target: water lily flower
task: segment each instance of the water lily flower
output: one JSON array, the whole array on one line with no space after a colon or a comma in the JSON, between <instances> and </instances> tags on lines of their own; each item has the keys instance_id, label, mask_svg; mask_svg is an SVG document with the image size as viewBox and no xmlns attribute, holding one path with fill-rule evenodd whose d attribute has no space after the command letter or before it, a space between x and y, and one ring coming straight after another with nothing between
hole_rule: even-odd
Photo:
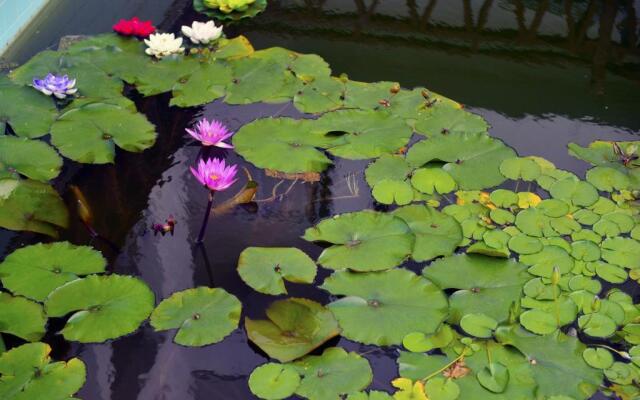
<instances>
[{"instance_id":1,"label":"water lily flower","mask_svg":"<svg viewBox=\"0 0 640 400\"><path fill-rule=\"evenodd\" d=\"M45 78L41 79L34 78L32 84L34 88L48 96L52 95L59 99L64 99L66 96L75 94L77 92L77 88L75 88L76 80L74 79L70 79L67 75L61 76L56 76L50 73Z\"/></svg>"},{"instance_id":2,"label":"water lily flower","mask_svg":"<svg viewBox=\"0 0 640 400\"><path fill-rule=\"evenodd\" d=\"M206 119L202 119L196 124L195 129L186 129L187 132L194 138L200 142L205 146L212 146L229 149L233 148L233 145L223 142L226 139L232 136L233 132L229 131L225 125L218 121L214 120L210 122Z\"/></svg>"},{"instance_id":3,"label":"water lily flower","mask_svg":"<svg viewBox=\"0 0 640 400\"><path fill-rule=\"evenodd\" d=\"M201 159L198 164L196 170L191 166L191 171L198 181L212 191L221 191L226 189L236 182L235 178L237 171L237 165L226 165L224 160L215 158L205 161Z\"/></svg>"},{"instance_id":4,"label":"water lily flower","mask_svg":"<svg viewBox=\"0 0 640 400\"><path fill-rule=\"evenodd\" d=\"M190 39L193 44L207 44L220 38L222 34L223 27L221 26L217 27L212 19L204 23L196 21L192 23L191 27L187 26L182 26L181 30L184 35Z\"/></svg>"},{"instance_id":5,"label":"water lily flower","mask_svg":"<svg viewBox=\"0 0 640 400\"><path fill-rule=\"evenodd\" d=\"M125 36L136 36L142 38L146 38L151 34L155 32L156 28L153 26L151 21L141 21L138 17L134 17L130 20L120 19L119 22L113 25L113 30L119 34Z\"/></svg>"},{"instance_id":6,"label":"water lily flower","mask_svg":"<svg viewBox=\"0 0 640 400\"><path fill-rule=\"evenodd\" d=\"M176 38L173 33L165 33L161 34L151 34L148 39L143 40L147 46L146 53L157 58L161 58L173 54L180 54L184 52L184 48L182 46L183 38Z\"/></svg>"}]
</instances>

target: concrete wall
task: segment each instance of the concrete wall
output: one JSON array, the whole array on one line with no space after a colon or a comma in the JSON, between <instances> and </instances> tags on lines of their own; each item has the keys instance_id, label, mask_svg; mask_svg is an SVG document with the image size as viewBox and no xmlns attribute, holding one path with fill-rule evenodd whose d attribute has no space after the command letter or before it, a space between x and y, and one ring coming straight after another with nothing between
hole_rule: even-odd
<instances>
[{"instance_id":1,"label":"concrete wall","mask_svg":"<svg viewBox=\"0 0 640 400\"><path fill-rule=\"evenodd\" d=\"M23 30L28 24L32 20L49 0L0 0L0 55L9 45Z\"/></svg>"}]
</instances>

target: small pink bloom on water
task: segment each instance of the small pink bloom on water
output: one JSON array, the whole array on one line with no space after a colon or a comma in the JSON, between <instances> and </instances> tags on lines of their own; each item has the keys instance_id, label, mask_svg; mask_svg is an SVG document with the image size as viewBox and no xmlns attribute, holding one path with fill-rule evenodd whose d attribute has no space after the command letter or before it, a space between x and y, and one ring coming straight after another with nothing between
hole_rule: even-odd
<instances>
[{"instance_id":1,"label":"small pink bloom on water","mask_svg":"<svg viewBox=\"0 0 640 400\"><path fill-rule=\"evenodd\" d=\"M230 149L234 146L223 141L231 137L234 133L227 129L225 125L218 121L212 120L210 123L206 118L201 120L195 125L194 129L186 129L187 132L194 138L199 141L205 146L212 146Z\"/></svg>"},{"instance_id":2,"label":"small pink bloom on water","mask_svg":"<svg viewBox=\"0 0 640 400\"><path fill-rule=\"evenodd\" d=\"M205 161L200 159L197 166L197 170L191 167L191 171L201 184L213 191L221 191L227 189L236 182L235 178L237 171L237 165L226 165L224 160L216 158Z\"/></svg>"}]
</instances>

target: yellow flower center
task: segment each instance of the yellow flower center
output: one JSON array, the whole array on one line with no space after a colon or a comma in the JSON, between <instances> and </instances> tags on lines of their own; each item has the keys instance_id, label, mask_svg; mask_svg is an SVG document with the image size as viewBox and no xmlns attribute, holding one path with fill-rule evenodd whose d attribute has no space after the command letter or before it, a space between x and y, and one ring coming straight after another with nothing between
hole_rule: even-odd
<instances>
[{"instance_id":1,"label":"yellow flower center","mask_svg":"<svg viewBox=\"0 0 640 400\"><path fill-rule=\"evenodd\" d=\"M210 179L215 180L213 181L220 179L220 177L219 176L215 174L211 174L210 177Z\"/></svg>"}]
</instances>

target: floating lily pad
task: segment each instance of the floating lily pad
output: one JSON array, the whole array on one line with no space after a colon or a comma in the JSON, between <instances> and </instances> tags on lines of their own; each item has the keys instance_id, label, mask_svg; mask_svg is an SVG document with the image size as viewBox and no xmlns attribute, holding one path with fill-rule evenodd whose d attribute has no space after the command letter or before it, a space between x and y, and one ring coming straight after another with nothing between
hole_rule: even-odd
<instances>
[{"instance_id":1,"label":"floating lily pad","mask_svg":"<svg viewBox=\"0 0 640 400\"><path fill-rule=\"evenodd\" d=\"M47 244L41 243L21 248L8 255L0 265L0 278L5 288L16 294L41 302L55 289L81 276L104 272L106 261L101 253L87 246L75 246L66 241Z\"/></svg>"},{"instance_id":2,"label":"floating lily pad","mask_svg":"<svg viewBox=\"0 0 640 400\"><path fill-rule=\"evenodd\" d=\"M41 339L45 332L45 327L47 319L40 304L22 297L16 296L12 296L8 293L0 292L0 332L7 333L21 338L28 341L36 341Z\"/></svg>"},{"instance_id":3,"label":"floating lily pad","mask_svg":"<svg viewBox=\"0 0 640 400\"><path fill-rule=\"evenodd\" d=\"M304 120L296 120L288 118L269 118L257 120L242 127L233 137L233 143L237 152L248 161L259 167L289 173L322 172L332 163L319 148L327 148L335 139L322 134L312 133L311 129L313 122ZM281 157L284 153L287 157Z\"/></svg>"},{"instance_id":4,"label":"floating lily pad","mask_svg":"<svg viewBox=\"0 0 640 400\"><path fill-rule=\"evenodd\" d=\"M532 254L522 255L519 257L519 261L523 263L531 266L528 271L534 275L549 278L551 277L554 267L558 268L561 274L567 273L573 269L574 263L574 259L561 247L553 245L546 245L540 252Z\"/></svg>"},{"instance_id":5,"label":"floating lily pad","mask_svg":"<svg viewBox=\"0 0 640 400\"><path fill-rule=\"evenodd\" d=\"M456 382L450 379L446 379L443 377L436 377L428 380L425 384L425 394L430 398L436 400L454 400L458 398L460 394L460 389Z\"/></svg>"},{"instance_id":6,"label":"floating lily pad","mask_svg":"<svg viewBox=\"0 0 640 400\"><path fill-rule=\"evenodd\" d=\"M26 180L0 179L0 226L7 229L28 231L40 233L54 237L58 236L57 227L66 228L68 224L68 212L65 205L59 195L50 185L36 181Z\"/></svg>"},{"instance_id":7,"label":"floating lily pad","mask_svg":"<svg viewBox=\"0 0 640 400\"><path fill-rule=\"evenodd\" d=\"M529 236L525 234L518 234L509 239L508 245L511 250L517 253L522 254L534 254L541 251L543 249L543 245L538 238Z\"/></svg>"},{"instance_id":8,"label":"floating lily pad","mask_svg":"<svg viewBox=\"0 0 640 400\"><path fill-rule=\"evenodd\" d=\"M587 364L594 368L603 369L609 368L613 364L614 360L613 356L609 350L598 347L593 348L588 348L584 350L582 355L584 359Z\"/></svg>"},{"instance_id":9,"label":"floating lily pad","mask_svg":"<svg viewBox=\"0 0 640 400\"><path fill-rule=\"evenodd\" d=\"M44 135L48 133L52 124L55 120L57 116L57 110L52 100L33 88L25 86L21 86L13 83L3 76L0 76L0 134L4 134L4 123L8 123L17 135L28 138L36 138Z\"/></svg>"},{"instance_id":10,"label":"floating lily pad","mask_svg":"<svg viewBox=\"0 0 640 400\"><path fill-rule=\"evenodd\" d=\"M465 190L476 189L482 189L498 185L505 180L499 169L503 160L515 156L515 152L501 141L480 133L474 134L466 134L458 133L438 136L416 143L407 154L407 161L414 167L421 167L430 162L441 161L446 163L443 167L454 179L460 188Z\"/></svg>"},{"instance_id":11,"label":"floating lily pad","mask_svg":"<svg viewBox=\"0 0 640 400\"><path fill-rule=\"evenodd\" d=\"M393 215L400 218L405 221L415 236L415 241L412 253L412 258L417 261L426 261L439 256L451 255L461 243L463 237L461 227L454 218L428 206L416 205L410 205L398 209L393 212Z\"/></svg>"},{"instance_id":12,"label":"floating lily pad","mask_svg":"<svg viewBox=\"0 0 640 400\"><path fill-rule=\"evenodd\" d=\"M510 190L502 189L498 189L490 192L490 199L492 203L499 207L508 208L518 204L518 194Z\"/></svg>"},{"instance_id":13,"label":"floating lily pad","mask_svg":"<svg viewBox=\"0 0 640 400\"><path fill-rule=\"evenodd\" d=\"M454 332L450 326L446 324L442 324L436 333L429 335L427 335L421 332L413 332L406 335L403 339L403 346L412 352L423 353L438 348L442 348L447 346L454 340Z\"/></svg>"},{"instance_id":14,"label":"floating lily pad","mask_svg":"<svg viewBox=\"0 0 640 400\"><path fill-rule=\"evenodd\" d=\"M417 120L415 124L415 128L416 132L430 137L441 134L460 133L486 133L489 127L486 121L480 116L469 112L461 108L447 104L441 104L432 107Z\"/></svg>"},{"instance_id":15,"label":"floating lily pad","mask_svg":"<svg viewBox=\"0 0 640 400\"><path fill-rule=\"evenodd\" d=\"M524 283L531 278L527 273L524 266L512 260L504 260L478 255L456 255L438 260L423 269L423 275L429 279L442 289L459 289L449 297L450 307L450 320L457 324L465 314L472 314L483 313L497 321L501 322L507 319L511 304L519 298Z\"/></svg>"},{"instance_id":16,"label":"floating lily pad","mask_svg":"<svg viewBox=\"0 0 640 400\"><path fill-rule=\"evenodd\" d=\"M578 324L584 333L590 336L595 337L607 338L614 334L617 329L616 323L608 316L602 313L592 313L581 316L578 320Z\"/></svg>"},{"instance_id":17,"label":"floating lily pad","mask_svg":"<svg viewBox=\"0 0 640 400\"><path fill-rule=\"evenodd\" d=\"M173 87L172 99L169 104L181 107L190 107L199 105L209 103L225 95L226 91L226 86L232 81L232 75L229 67L221 63L207 62L209 63L202 63L186 77L179 79Z\"/></svg>"},{"instance_id":18,"label":"floating lily pad","mask_svg":"<svg viewBox=\"0 0 640 400\"><path fill-rule=\"evenodd\" d=\"M44 343L28 343L10 350L0 355L0 398L7 400L33 400L37 399L58 400L68 399L82 387L85 381L86 373L86 366L79 358L73 358L66 362L52 362L50 355L51 349L49 345Z\"/></svg>"},{"instance_id":19,"label":"floating lily pad","mask_svg":"<svg viewBox=\"0 0 640 400\"><path fill-rule=\"evenodd\" d=\"M616 190L627 189L631 185L631 181L628 175L621 170L611 167L598 166L587 171L586 180L599 190L603 191L612 192Z\"/></svg>"},{"instance_id":20,"label":"floating lily pad","mask_svg":"<svg viewBox=\"0 0 640 400\"><path fill-rule=\"evenodd\" d=\"M315 113L319 113L337 110L343 106L342 97L343 99L344 86L343 82L337 78L328 76L316 79L303 85L301 89L294 95L294 106L302 112L311 114Z\"/></svg>"},{"instance_id":21,"label":"floating lily pad","mask_svg":"<svg viewBox=\"0 0 640 400\"><path fill-rule=\"evenodd\" d=\"M581 356L586 347L578 339L566 335L559 331L550 335L540 336L526 332L521 328L514 326L510 327L499 328L496 333L499 342L515 347L527 357L531 365L531 370L538 384L537 395L543 398L563 395L578 399L588 398L597 391L603 377L602 372L587 365Z\"/></svg>"},{"instance_id":22,"label":"floating lily pad","mask_svg":"<svg viewBox=\"0 0 640 400\"><path fill-rule=\"evenodd\" d=\"M594 141L586 147L582 147L574 143L569 143L568 147L570 155L577 158L585 161L597 166L600 165L605 165L613 163L619 163L619 157L616 155L614 147L614 142L610 141ZM626 152L630 150L633 146L637 146L639 142L634 141L619 142L615 142L622 151Z\"/></svg>"},{"instance_id":23,"label":"floating lily pad","mask_svg":"<svg viewBox=\"0 0 640 400\"><path fill-rule=\"evenodd\" d=\"M488 338L492 336L492 332L497 328L499 322L483 313L470 313L464 315L459 322L462 329L470 335L480 338Z\"/></svg>"},{"instance_id":24,"label":"floating lily pad","mask_svg":"<svg viewBox=\"0 0 640 400\"><path fill-rule=\"evenodd\" d=\"M545 215L543 210L532 207L520 211L516 216L515 224L523 233L533 237L556 236L558 235L553 229L551 225L551 219L546 215Z\"/></svg>"},{"instance_id":25,"label":"floating lily pad","mask_svg":"<svg viewBox=\"0 0 640 400\"><path fill-rule=\"evenodd\" d=\"M255 54L245 58L229 61L232 68L232 78L226 89L227 93L224 101L229 104L249 104L259 102L283 102L283 97L287 94L285 90L290 91L288 84L293 78L282 64L270 57L256 57Z\"/></svg>"},{"instance_id":26,"label":"floating lily pad","mask_svg":"<svg viewBox=\"0 0 640 400\"><path fill-rule=\"evenodd\" d=\"M427 167L420 168L414 171L411 180L412 186L423 193L432 194L437 193L444 194L453 191L456 187L456 183L449 173L436 166L425 166Z\"/></svg>"},{"instance_id":27,"label":"floating lily pad","mask_svg":"<svg viewBox=\"0 0 640 400\"><path fill-rule=\"evenodd\" d=\"M403 262L412 252L414 237L411 233L409 226L401 219L387 214L370 211L363 211L359 212L342 214L322 221L314 227L307 229L303 237L305 240L317 242L327 242L333 245L324 250L318 258L318 263L324 267L334 269L350 269L358 271L374 271L392 268Z\"/></svg>"},{"instance_id":28,"label":"floating lily pad","mask_svg":"<svg viewBox=\"0 0 640 400\"><path fill-rule=\"evenodd\" d=\"M413 382L412 380L405 378L395 378L391 383L395 388L400 389L394 393L394 400L429 400L425 393L424 387L424 383L420 380Z\"/></svg>"},{"instance_id":29,"label":"floating lily pad","mask_svg":"<svg viewBox=\"0 0 640 400\"><path fill-rule=\"evenodd\" d=\"M249 387L252 393L262 399L269 400L278 400L287 398L294 394L299 385L301 380L300 376L292 366L273 363L267 363L256 368L251 374L248 381Z\"/></svg>"},{"instance_id":30,"label":"floating lily pad","mask_svg":"<svg viewBox=\"0 0 640 400\"><path fill-rule=\"evenodd\" d=\"M234 296L219 288L199 287L176 292L162 301L152 312L150 322L156 331L161 331L173 329L179 329L174 339L176 343L186 346L203 346L219 342L232 332L238 325L242 306L239 300Z\"/></svg>"},{"instance_id":31,"label":"floating lily pad","mask_svg":"<svg viewBox=\"0 0 640 400\"><path fill-rule=\"evenodd\" d=\"M411 168L404 159L404 157L397 155L384 154L379 158L368 166L365 172L366 181L372 189L372 194L377 201L383 204L393 204L394 202L400 205L405 205L410 203L415 198L411 184L407 181Z\"/></svg>"},{"instance_id":32,"label":"floating lily pad","mask_svg":"<svg viewBox=\"0 0 640 400\"><path fill-rule=\"evenodd\" d=\"M627 280L628 276L627 271L623 268L615 265L600 261L596 261L593 265L596 274L602 279L606 281L614 284L618 284L623 283Z\"/></svg>"},{"instance_id":33,"label":"floating lily pad","mask_svg":"<svg viewBox=\"0 0 640 400\"><path fill-rule=\"evenodd\" d=\"M490 216L491 220L497 224L502 225L511 224L515 222L515 215L509 211L499 208L495 208L490 211Z\"/></svg>"},{"instance_id":34,"label":"floating lily pad","mask_svg":"<svg viewBox=\"0 0 640 400\"><path fill-rule=\"evenodd\" d=\"M332 313L320 304L310 300L298 298L293 298L273 302L266 311L268 320L253 320L249 318L245 318L245 326L249 339L271 357L283 362L287 362L302 357L340 333L340 329Z\"/></svg>"},{"instance_id":35,"label":"floating lily pad","mask_svg":"<svg viewBox=\"0 0 640 400\"><path fill-rule=\"evenodd\" d=\"M609 238L603 241L601 245L602 251L602 258L610 263L622 266L629 269L640 268L640 242L630 238L618 237L614 238Z\"/></svg>"},{"instance_id":36,"label":"floating lily pad","mask_svg":"<svg viewBox=\"0 0 640 400\"><path fill-rule=\"evenodd\" d=\"M308 356L292 364L303 378L295 393L310 400L321 400L338 399L342 395L359 391L365 388L372 382L372 371L368 361L361 356L354 352L348 353L341 348L327 348L320 356Z\"/></svg>"},{"instance_id":37,"label":"floating lily pad","mask_svg":"<svg viewBox=\"0 0 640 400\"><path fill-rule=\"evenodd\" d=\"M23 175L34 180L47 181L56 177L59 173L62 166L62 160L55 150L44 142L9 136L0 136L0 177L16 177L17 174Z\"/></svg>"},{"instance_id":38,"label":"floating lily pad","mask_svg":"<svg viewBox=\"0 0 640 400\"><path fill-rule=\"evenodd\" d=\"M110 163L114 161L115 153L115 146L127 151L140 152L150 147L154 144L156 136L154 126L143 116L119 106L105 103L92 103L66 112L60 116L51 128L52 142L64 156L76 161L86 163Z\"/></svg>"},{"instance_id":39,"label":"floating lily pad","mask_svg":"<svg viewBox=\"0 0 640 400\"><path fill-rule=\"evenodd\" d=\"M395 82L390 82L384 81L371 83L348 80L345 84L344 95L344 106L347 108L372 109L376 109L382 106L394 96L393 92L399 88L399 84Z\"/></svg>"},{"instance_id":40,"label":"floating lily pad","mask_svg":"<svg viewBox=\"0 0 640 400\"><path fill-rule=\"evenodd\" d=\"M336 317L343 331L342 336L366 344L387 345L400 344L406 335L413 332L434 333L446 316L447 302L443 293L429 281L407 270L396 269L382 272L360 273L339 270L324 281L322 288L337 296L345 296L327 305Z\"/></svg>"},{"instance_id":41,"label":"floating lily pad","mask_svg":"<svg viewBox=\"0 0 640 400\"><path fill-rule=\"evenodd\" d=\"M538 163L531 159L518 157L504 159L500 166L500 172L506 177L513 180L533 181L539 177L541 173L541 169Z\"/></svg>"},{"instance_id":42,"label":"floating lily pad","mask_svg":"<svg viewBox=\"0 0 640 400\"><path fill-rule=\"evenodd\" d=\"M393 153L407 145L412 134L411 130L401 118L387 112L381 111L342 110L328 113L317 120L313 126L314 130L324 134L331 132L341 134L338 140L327 149L334 155L344 158L357 160L378 157L384 154Z\"/></svg>"},{"instance_id":43,"label":"floating lily pad","mask_svg":"<svg viewBox=\"0 0 640 400\"><path fill-rule=\"evenodd\" d=\"M494 393L500 393L504 392L509 381L509 370L503 363L489 363L489 365L480 370L476 375L479 383L488 390Z\"/></svg>"},{"instance_id":44,"label":"floating lily pad","mask_svg":"<svg viewBox=\"0 0 640 400\"><path fill-rule=\"evenodd\" d=\"M352 393L347 396L345 400L395 400L392 396L385 392L372 390L367 393L363 391L362 392Z\"/></svg>"},{"instance_id":45,"label":"floating lily pad","mask_svg":"<svg viewBox=\"0 0 640 400\"><path fill-rule=\"evenodd\" d=\"M117 275L102 276L92 275L85 278L74 280L58 288L51 293L46 300L45 307L46 312L49 317L62 317L74 311L61 332L66 339L85 343L92 342L102 342L134 332L152 311L154 303L154 295L144 282L134 277Z\"/></svg>"},{"instance_id":46,"label":"floating lily pad","mask_svg":"<svg viewBox=\"0 0 640 400\"><path fill-rule=\"evenodd\" d=\"M250 247L241 252L238 264L238 272L242 280L258 292L275 295L287 293L284 281L299 283L312 283L316 274L316 265L305 253L296 248L268 248Z\"/></svg>"},{"instance_id":47,"label":"floating lily pad","mask_svg":"<svg viewBox=\"0 0 640 400\"><path fill-rule=\"evenodd\" d=\"M594 204L598 200L599 195L596 189L589 183L584 181L576 180L572 178L565 178L554 183L550 188L550 193L554 198L566 201L576 206L588 207Z\"/></svg>"},{"instance_id":48,"label":"floating lily pad","mask_svg":"<svg viewBox=\"0 0 640 400\"><path fill-rule=\"evenodd\" d=\"M239 11L234 11L227 13L223 12L218 9L208 8L202 0L193 0L193 6L195 10L206 15L223 21L227 20L236 21L247 18L252 18L265 10L267 6L267 0L256 0L250 4L248 6L245 10Z\"/></svg>"},{"instance_id":49,"label":"floating lily pad","mask_svg":"<svg viewBox=\"0 0 640 400\"><path fill-rule=\"evenodd\" d=\"M523 327L532 332L541 335L549 334L557 330L561 322L552 314L540 309L533 309L523 312L520 316L520 322Z\"/></svg>"}]
</instances>

